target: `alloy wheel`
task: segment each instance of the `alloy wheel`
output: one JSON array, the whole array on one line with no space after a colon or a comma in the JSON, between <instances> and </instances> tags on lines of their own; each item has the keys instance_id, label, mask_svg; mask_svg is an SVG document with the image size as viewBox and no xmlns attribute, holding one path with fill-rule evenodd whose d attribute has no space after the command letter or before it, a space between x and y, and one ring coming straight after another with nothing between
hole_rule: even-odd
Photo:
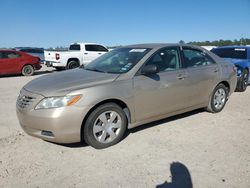
<instances>
[{"instance_id":1,"label":"alloy wheel","mask_svg":"<svg viewBox=\"0 0 250 188\"><path fill-rule=\"evenodd\" d=\"M224 105L226 101L226 91L224 89L220 88L215 92L213 101L214 105L214 107L218 110L222 108L223 108Z\"/></svg>"}]
</instances>

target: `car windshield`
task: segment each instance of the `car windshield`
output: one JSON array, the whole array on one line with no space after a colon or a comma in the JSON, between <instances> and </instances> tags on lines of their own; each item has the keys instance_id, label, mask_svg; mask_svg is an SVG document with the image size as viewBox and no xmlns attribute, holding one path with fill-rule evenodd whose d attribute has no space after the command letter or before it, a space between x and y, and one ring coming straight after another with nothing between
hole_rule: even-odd
<instances>
[{"instance_id":1,"label":"car windshield","mask_svg":"<svg viewBox=\"0 0 250 188\"><path fill-rule=\"evenodd\" d=\"M90 63L84 67L84 69L94 71L100 72L111 73L119 74L128 72L130 70L151 50L147 48L119 48L111 51L103 55Z\"/></svg>"}]
</instances>

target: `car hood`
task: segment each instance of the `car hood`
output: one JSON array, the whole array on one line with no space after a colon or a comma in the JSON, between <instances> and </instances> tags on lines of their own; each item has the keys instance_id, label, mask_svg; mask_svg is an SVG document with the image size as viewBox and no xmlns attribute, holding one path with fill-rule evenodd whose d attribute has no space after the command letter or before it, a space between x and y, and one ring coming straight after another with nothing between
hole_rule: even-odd
<instances>
[{"instance_id":1,"label":"car hood","mask_svg":"<svg viewBox=\"0 0 250 188\"><path fill-rule=\"evenodd\" d=\"M57 73L50 74L48 75L42 76L31 81L27 84L24 87L25 90L42 95L46 97L53 96L61 96L65 95L70 92L76 90L94 86L96 85L108 83L114 81L118 76L119 78L119 74L113 74L90 71L88 71L83 69L77 68L79 69L70 70Z\"/></svg>"}]
</instances>

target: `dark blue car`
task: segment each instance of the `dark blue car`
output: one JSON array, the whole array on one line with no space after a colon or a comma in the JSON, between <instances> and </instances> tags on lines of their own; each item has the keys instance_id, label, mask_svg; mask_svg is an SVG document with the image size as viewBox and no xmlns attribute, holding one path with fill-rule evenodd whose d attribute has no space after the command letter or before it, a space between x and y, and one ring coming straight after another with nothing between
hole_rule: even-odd
<instances>
[{"instance_id":1,"label":"dark blue car","mask_svg":"<svg viewBox=\"0 0 250 188\"><path fill-rule=\"evenodd\" d=\"M246 90L248 84L250 84L250 76L249 72L250 68L250 46L227 46L223 47L213 48L211 51L217 55L223 58L227 61L234 63L237 68L237 75L238 79L236 91L242 92Z\"/></svg>"}]
</instances>

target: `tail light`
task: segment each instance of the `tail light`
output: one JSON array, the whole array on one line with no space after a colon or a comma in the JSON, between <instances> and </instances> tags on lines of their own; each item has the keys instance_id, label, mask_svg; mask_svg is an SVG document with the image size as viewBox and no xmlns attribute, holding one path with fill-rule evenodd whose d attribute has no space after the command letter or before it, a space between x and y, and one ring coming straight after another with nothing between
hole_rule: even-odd
<instances>
[{"instance_id":1,"label":"tail light","mask_svg":"<svg viewBox=\"0 0 250 188\"><path fill-rule=\"evenodd\" d=\"M233 66L233 72L237 72L238 68L235 66Z\"/></svg>"},{"instance_id":2,"label":"tail light","mask_svg":"<svg viewBox=\"0 0 250 188\"><path fill-rule=\"evenodd\" d=\"M58 60L60 59L60 54L56 53L55 56L57 61Z\"/></svg>"}]
</instances>

